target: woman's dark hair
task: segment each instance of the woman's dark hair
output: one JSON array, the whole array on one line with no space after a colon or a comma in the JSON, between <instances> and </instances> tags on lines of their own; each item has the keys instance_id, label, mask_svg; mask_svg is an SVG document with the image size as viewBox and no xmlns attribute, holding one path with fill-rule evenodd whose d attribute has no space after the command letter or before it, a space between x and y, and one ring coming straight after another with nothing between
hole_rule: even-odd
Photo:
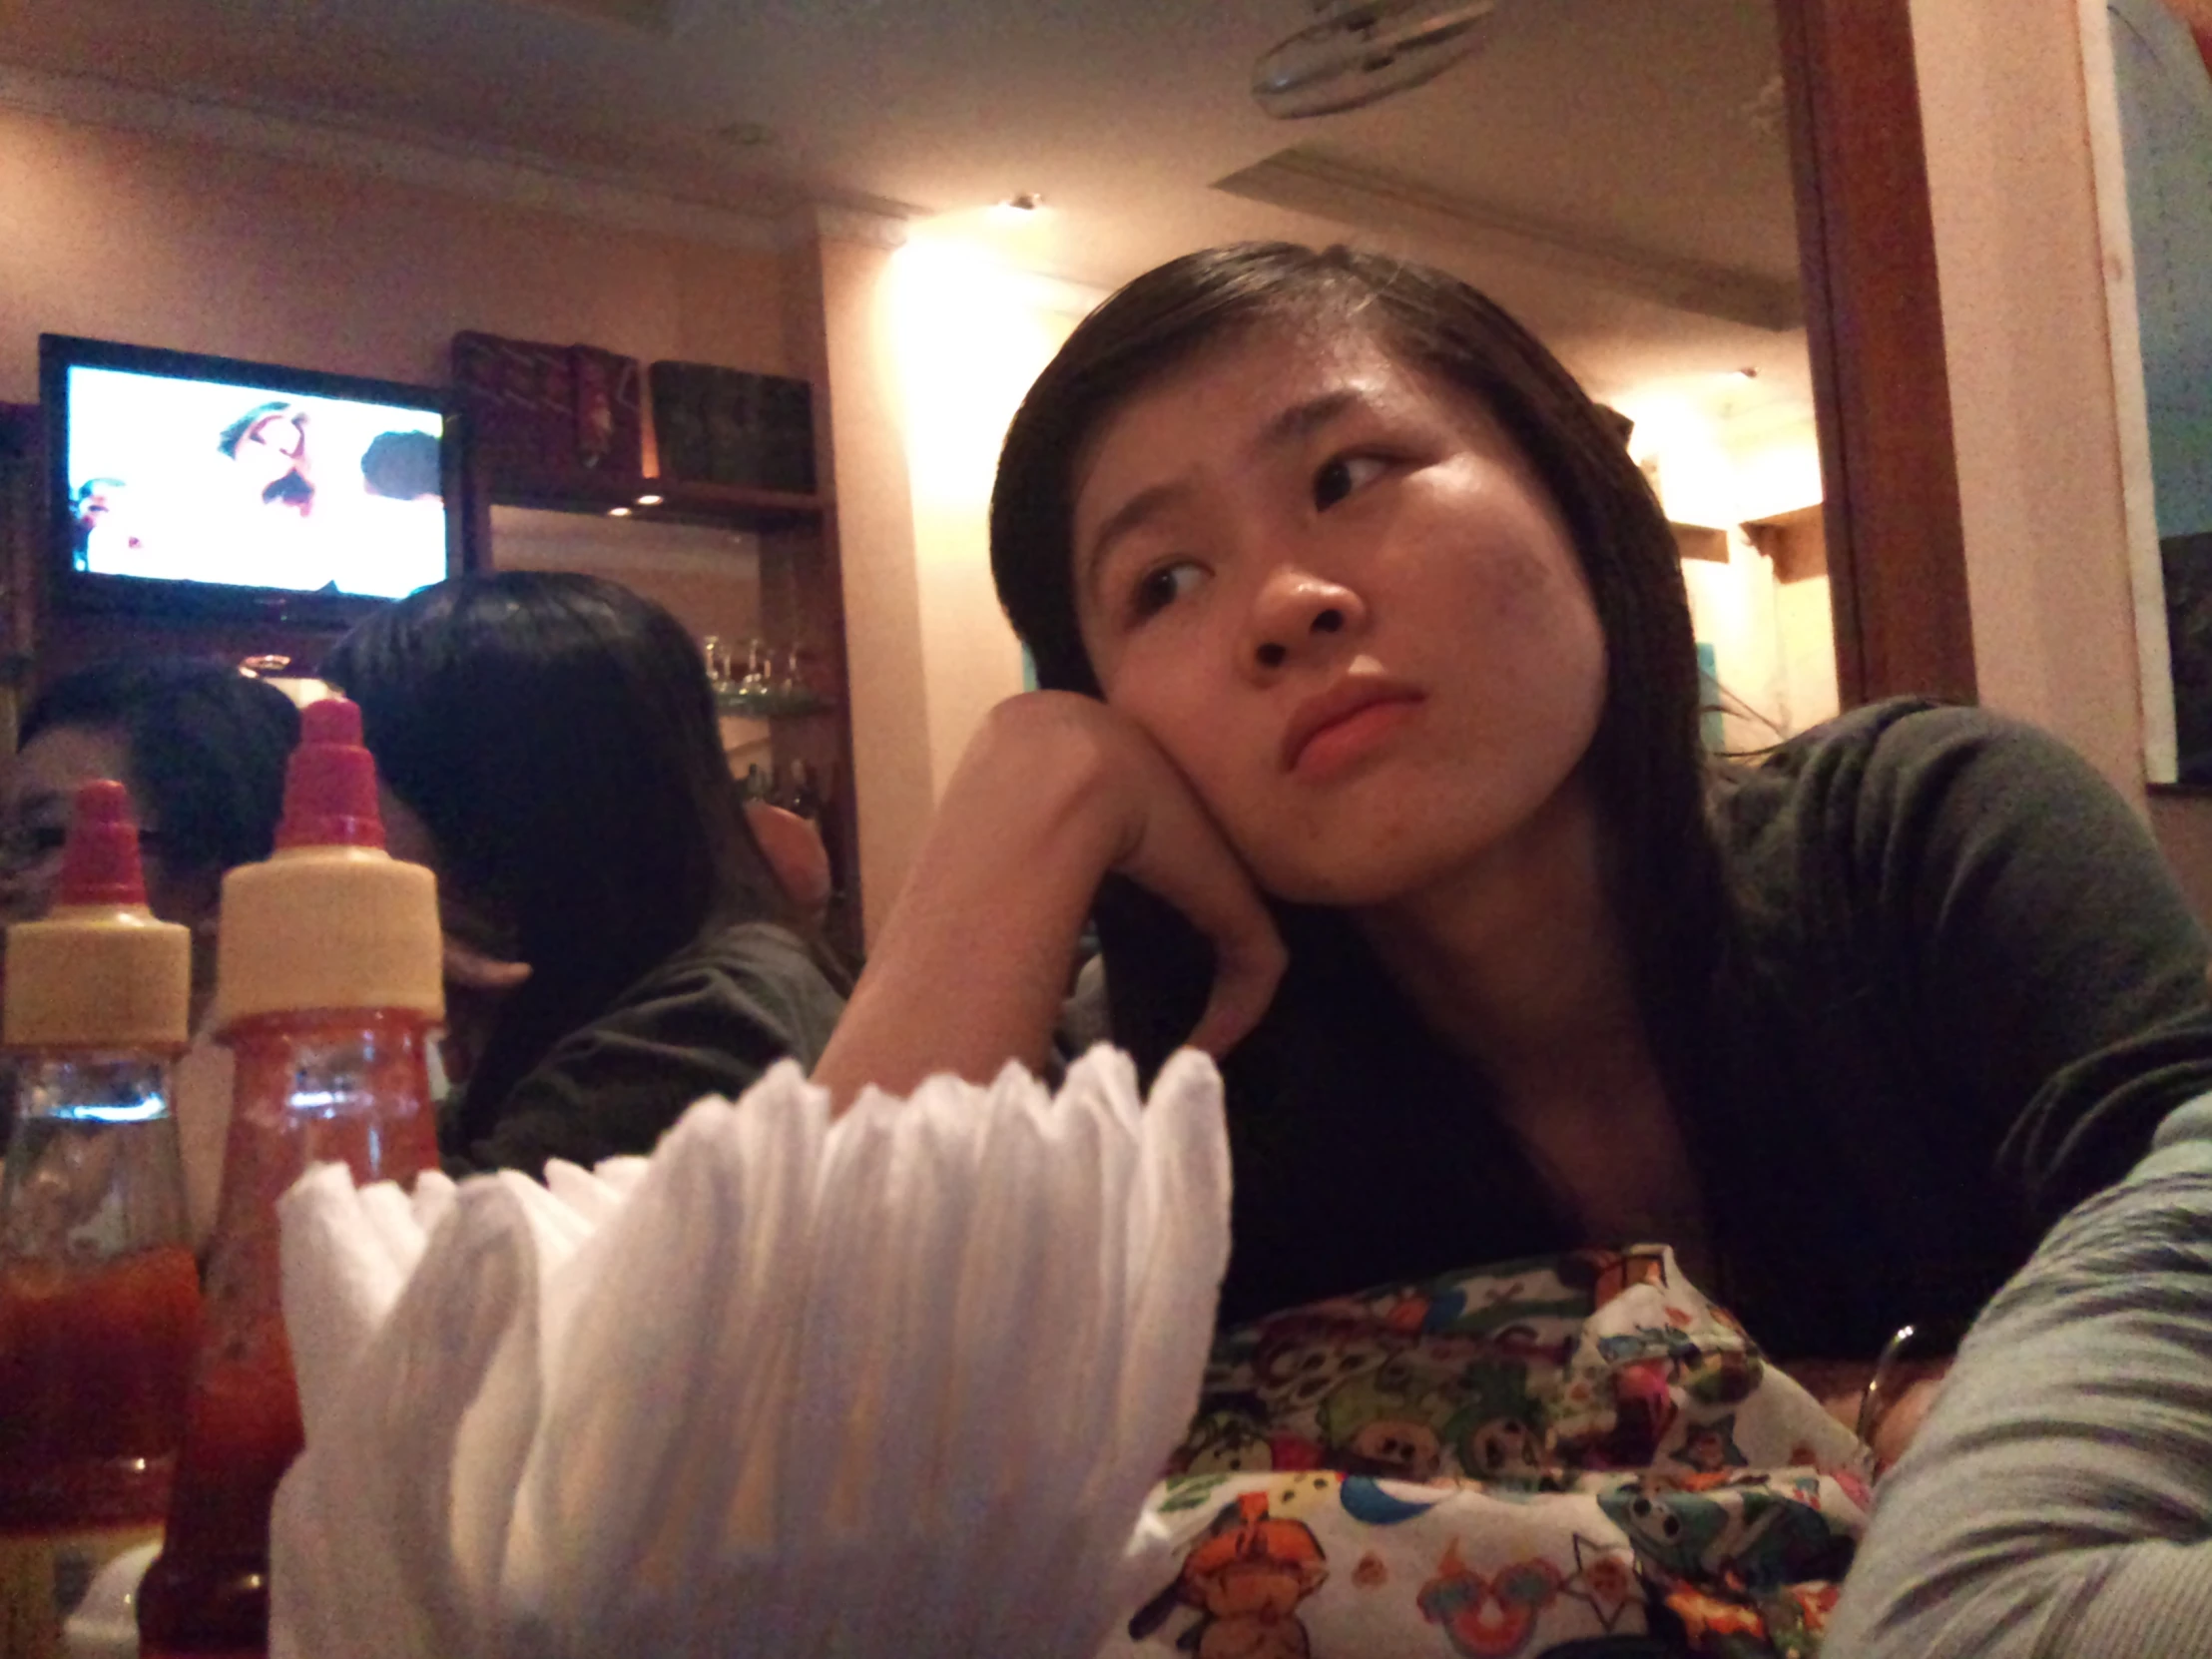
<instances>
[{"instance_id":1,"label":"woman's dark hair","mask_svg":"<svg viewBox=\"0 0 2212 1659\"><path fill-rule=\"evenodd\" d=\"M140 811L155 830L153 841L172 870L224 869L269 855L281 810L285 767L300 732L297 709L281 691L220 662L160 658L103 662L66 675L39 692L20 723L19 743L27 744L48 730L71 727L113 730L124 740Z\"/></svg>"},{"instance_id":2,"label":"woman's dark hair","mask_svg":"<svg viewBox=\"0 0 2212 1659\"><path fill-rule=\"evenodd\" d=\"M1186 255L1135 279L1082 321L1029 391L1004 441L991 510L991 558L1000 598L1034 658L1041 687L1099 695L1077 626L1072 559L1073 506L1079 457L1126 400L1206 351L1262 331L1364 331L1400 362L1480 402L1527 455L1563 515L1603 627L1608 675L1600 721L1584 764L1607 830L1608 891L1629 940L1640 999L1662 1067L1676 1076L1689 1059L1721 940L1720 860L1707 824L1694 635L1676 547L1656 498L1621 441L1619 418L1592 401L1544 347L1476 289L1436 270L1351 249L1255 242ZM1342 915L1278 905L1294 962L1273 1010L1228 1067L1233 1107L1241 1074L1286 1136L1299 1113L1284 1102L1351 1088L1361 1098L1467 1090L1465 1075L1441 1060ZM1204 999L1211 962L1189 928L1127 883L1110 883L1098 906L1116 1034L1149 1070L1187 1034Z\"/></svg>"},{"instance_id":3,"label":"woman's dark hair","mask_svg":"<svg viewBox=\"0 0 2212 1659\"><path fill-rule=\"evenodd\" d=\"M512 929L511 949L533 972L507 1002L468 1086L463 1120L487 1116L558 1039L595 1018L635 979L711 927L752 917L792 922L791 906L751 833L722 750L710 683L699 647L668 612L615 583L584 575L515 571L450 579L398 601L352 629L323 663L321 673L361 707L365 737L386 786L420 817L436 841L448 878Z\"/></svg>"}]
</instances>

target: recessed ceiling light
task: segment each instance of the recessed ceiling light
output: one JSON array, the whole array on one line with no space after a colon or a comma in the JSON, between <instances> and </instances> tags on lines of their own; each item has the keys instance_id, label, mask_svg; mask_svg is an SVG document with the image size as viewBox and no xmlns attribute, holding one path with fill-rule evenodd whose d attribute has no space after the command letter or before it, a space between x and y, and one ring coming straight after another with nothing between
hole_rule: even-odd
<instances>
[{"instance_id":1,"label":"recessed ceiling light","mask_svg":"<svg viewBox=\"0 0 2212 1659\"><path fill-rule=\"evenodd\" d=\"M643 507L650 507L659 505L663 503L664 497L659 494L643 494L636 498L636 505Z\"/></svg>"},{"instance_id":2,"label":"recessed ceiling light","mask_svg":"<svg viewBox=\"0 0 2212 1659\"><path fill-rule=\"evenodd\" d=\"M607 509L607 515L616 518L631 516L633 510L627 506L616 506Z\"/></svg>"},{"instance_id":3,"label":"recessed ceiling light","mask_svg":"<svg viewBox=\"0 0 2212 1659\"><path fill-rule=\"evenodd\" d=\"M1047 210L1044 199L1039 193L1025 192L1003 199L992 207L991 213L994 218L1010 222L1030 221Z\"/></svg>"}]
</instances>

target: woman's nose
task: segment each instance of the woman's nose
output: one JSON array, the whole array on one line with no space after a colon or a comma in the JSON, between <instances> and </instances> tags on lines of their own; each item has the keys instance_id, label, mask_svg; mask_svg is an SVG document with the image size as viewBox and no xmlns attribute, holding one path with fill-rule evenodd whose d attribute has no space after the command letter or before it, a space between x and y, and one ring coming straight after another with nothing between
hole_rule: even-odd
<instances>
[{"instance_id":1,"label":"woman's nose","mask_svg":"<svg viewBox=\"0 0 2212 1659\"><path fill-rule=\"evenodd\" d=\"M1318 650L1327 649L1333 636L1357 634L1368 621L1364 603L1355 591L1309 572L1286 566L1272 572L1254 602L1246 651L1247 667L1261 674L1271 674Z\"/></svg>"}]
</instances>

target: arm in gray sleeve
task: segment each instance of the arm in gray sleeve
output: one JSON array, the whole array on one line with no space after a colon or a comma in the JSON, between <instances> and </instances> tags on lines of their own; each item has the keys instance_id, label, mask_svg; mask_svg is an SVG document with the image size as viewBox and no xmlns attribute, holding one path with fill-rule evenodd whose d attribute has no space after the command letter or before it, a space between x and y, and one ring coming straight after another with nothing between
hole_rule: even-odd
<instances>
[{"instance_id":1,"label":"arm in gray sleeve","mask_svg":"<svg viewBox=\"0 0 2212 1659\"><path fill-rule=\"evenodd\" d=\"M2212 1095L2175 1110L2134 1173L2066 1216L1976 1323L1926 1425L1879 1490L1875 1515L1822 1647L1827 1659L1921 1659L1952 1655L2031 1659L2212 1659Z\"/></svg>"}]
</instances>

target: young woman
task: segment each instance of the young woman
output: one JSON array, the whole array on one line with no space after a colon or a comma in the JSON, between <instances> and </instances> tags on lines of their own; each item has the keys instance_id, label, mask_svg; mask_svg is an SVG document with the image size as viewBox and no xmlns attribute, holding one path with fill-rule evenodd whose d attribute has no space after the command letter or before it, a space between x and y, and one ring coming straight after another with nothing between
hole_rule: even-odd
<instances>
[{"instance_id":1,"label":"young woman","mask_svg":"<svg viewBox=\"0 0 2212 1659\"><path fill-rule=\"evenodd\" d=\"M1663 514L1605 416L1541 347L1478 294L1445 275L1360 253L1257 244L1184 257L1136 280L1083 322L1033 388L1007 434L992 512L994 571L1045 688L995 710L952 781L938 821L816 1077L839 1091L1046 1058L1073 941L1096 909L1113 1034L1149 1068L1185 1040L1224 1055L1236 1165L1235 1250L1221 1310L1228 1321L1367 1286L1583 1243L1664 1239L1776 1355L1869 1360L1901 1324L1962 1325L2023 1259L2042 1225L2130 1168L2165 1112L2212 1085L2205 943L2143 829L2088 768L2050 740L1983 714L1899 701L1856 712L1744 771L1702 754L1691 622Z\"/></svg>"},{"instance_id":2,"label":"young woman","mask_svg":"<svg viewBox=\"0 0 2212 1659\"><path fill-rule=\"evenodd\" d=\"M814 1061L843 1006L829 958L816 949L750 830L722 753L705 665L696 645L668 613L613 583L579 575L509 572L446 582L420 591L356 627L322 665L322 674L358 703L383 785L390 850L436 869L447 934L449 1064L464 1088L444 1130L451 1164L539 1169L553 1155L588 1164L612 1154L649 1151L687 1105L710 1092L736 1097L779 1057Z\"/></svg>"},{"instance_id":3,"label":"young woman","mask_svg":"<svg viewBox=\"0 0 2212 1659\"><path fill-rule=\"evenodd\" d=\"M36 697L22 720L19 747L0 784L0 923L38 919L53 907L72 796L86 782L109 778L127 786L138 823L150 908L162 918L194 929L192 1026L201 1029L214 991L215 938L222 876L232 865L268 856L281 809L285 765L300 730L297 711L283 693L221 662L154 658L100 663L57 679ZM215 1222L233 1079L228 1050L202 1040L179 1062L175 1105L194 1236L203 1240Z\"/></svg>"}]
</instances>

